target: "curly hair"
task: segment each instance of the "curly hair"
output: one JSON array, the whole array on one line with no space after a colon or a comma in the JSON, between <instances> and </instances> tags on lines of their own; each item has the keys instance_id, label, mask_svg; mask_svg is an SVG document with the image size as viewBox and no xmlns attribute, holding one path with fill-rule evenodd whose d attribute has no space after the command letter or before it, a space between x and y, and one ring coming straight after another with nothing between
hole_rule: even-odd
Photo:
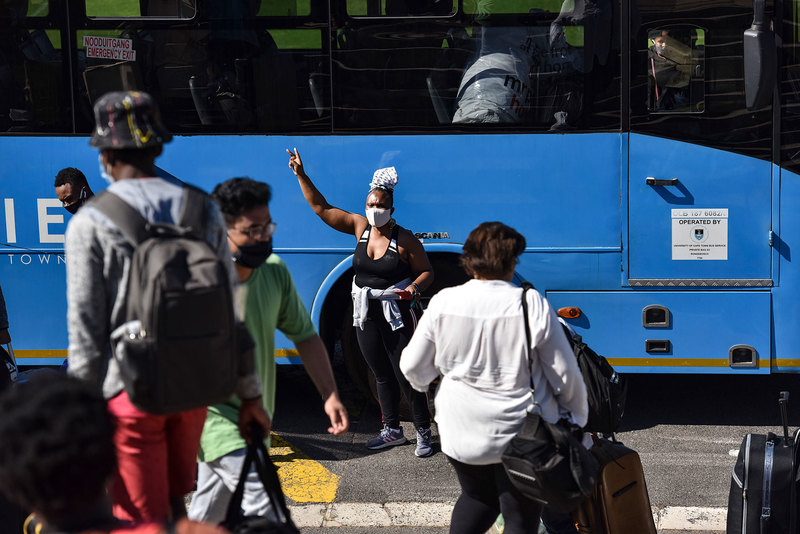
<instances>
[{"instance_id":1,"label":"curly hair","mask_svg":"<svg viewBox=\"0 0 800 534\"><path fill-rule=\"evenodd\" d=\"M16 384L0 397L0 489L10 500L26 509L36 511L50 523L64 524L96 504L116 466L115 448L113 442L114 424L101 394L82 381L53 371L37 373L29 382Z\"/></svg>"},{"instance_id":2,"label":"curly hair","mask_svg":"<svg viewBox=\"0 0 800 534\"><path fill-rule=\"evenodd\" d=\"M88 185L86 177L79 169L72 167L67 167L60 170L55 177L54 187L58 187L67 184L80 188Z\"/></svg>"},{"instance_id":3,"label":"curly hair","mask_svg":"<svg viewBox=\"0 0 800 534\"><path fill-rule=\"evenodd\" d=\"M469 275L490 279L500 279L513 269L515 260L521 255L525 248L526 242L525 238L514 229L500 222L484 222L471 231L464 244L460 264Z\"/></svg>"},{"instance_id":4,"label":"curly hair","mask_svg":"<svg viewBox=\"0 0 800 534\"><path fill-rule=\"evenodd\" d=\"M212 192L211 196L216 201L228 224L232 224L234 220L245 212L260 206L268 205L271 199L271 188L267 183L259 182L248 177L235 177L227 180L217 185Z\"/></svg>"}]
</instances>

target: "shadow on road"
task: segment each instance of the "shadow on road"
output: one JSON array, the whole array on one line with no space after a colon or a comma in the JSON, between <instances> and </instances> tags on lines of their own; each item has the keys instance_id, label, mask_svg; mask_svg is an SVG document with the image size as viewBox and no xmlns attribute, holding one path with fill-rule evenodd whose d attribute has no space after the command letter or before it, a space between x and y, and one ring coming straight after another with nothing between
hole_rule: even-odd
<instances>
[{"instance_id":1,"label":"shadow on road","mask_svg":"<svg viewBox=\"0 0 800 534\"><path fill-rule=\"evenodd\" d=\"M797 375L781 374L760 376L752 375L626 375L629 382L629 388L624 419L620 430L625 431L647 428L660 424L683 425L772 426L779 429L781 422L778 400L779 391L789 391L789 426L800 426L800 379Z\"/></svg>"}]
</instances>

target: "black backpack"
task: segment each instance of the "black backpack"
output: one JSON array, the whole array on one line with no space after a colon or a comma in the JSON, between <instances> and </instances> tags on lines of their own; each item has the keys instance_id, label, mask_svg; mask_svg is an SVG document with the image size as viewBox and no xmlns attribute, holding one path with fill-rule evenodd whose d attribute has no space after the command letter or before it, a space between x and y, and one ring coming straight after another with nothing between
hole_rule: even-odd
<instances>
[{"instance_id":1,"label":"black backpack","mask_svg":"<svg viewBox=\"0 0 800 534\"><path fill-rule=\"evenodd\" d=\"M572 348L577 360L586 385L589 410L587 423L583 429L589 432L598 432L606 434L611 434L617 430L623 416L627 392L627 383L622 376L617 373L604 357L599 355L582 341L582 337L574 332L567 326L562 324L566 336Z\"/></svg>"},{"instance_id":2,"label":"black backpack","mask_svg":"<svg viewBox=\"0 0 800 534\"><path fill-rule=\"evenodd\" d=\"M226 401L233 393L238 376L239 352L250 339L245 330L236 326L229 274L221 260L206 240L206 218L213 200L201 190L187 185L184 189L182 212L177 225L150 223L139 212L113 193L105 191L97 195L90 205L102 212L118 227L134 248L130 264L125 322L111 333L112 350L119 366L125 389L133 403L146 412L157 414L173 413Z\"/></svg>"}]
</instances>

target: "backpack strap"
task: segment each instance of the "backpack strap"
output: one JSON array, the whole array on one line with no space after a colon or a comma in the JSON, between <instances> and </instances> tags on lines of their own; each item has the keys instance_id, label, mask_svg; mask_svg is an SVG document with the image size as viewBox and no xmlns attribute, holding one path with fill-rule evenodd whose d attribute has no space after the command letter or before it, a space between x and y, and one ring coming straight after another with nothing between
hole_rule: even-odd
<instances>
[{"instance_id":1,"label":"backpack strap","mask_svg":"<svg viewBox=\"0 0 800 534\"><path fill-rule=\"evenodd\" d=\"M181 228L188 229L189 233L198 238L204 238L205 222L205 218L210 200L209 195L202 190L189 184L185 184L184 189L182 206L178 224Z\"/></svg>"},{"instance_id":2,"label":"backpack strap","mask_svg":"<svg viewBox=\"0 0 800 534\"><path fill-rule=\"evenodd\" d=\"M134 208L114 193L104 190L97 194L91 201L89 205L97 209L107 217L120 229L127 240L134 245L137 245L146 239L149 235L147 227L149 222Z\"/></svg>"}]
</instances>

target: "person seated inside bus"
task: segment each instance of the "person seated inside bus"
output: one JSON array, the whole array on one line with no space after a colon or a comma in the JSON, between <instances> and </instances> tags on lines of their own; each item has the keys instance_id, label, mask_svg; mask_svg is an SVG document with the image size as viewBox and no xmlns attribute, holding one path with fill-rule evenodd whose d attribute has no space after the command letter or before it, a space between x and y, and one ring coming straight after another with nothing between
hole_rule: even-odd
<instances>
[{"instance_id":1,"label":"person seated inside bus","mask_svg":"<svg viewBox=\"0 0 800 534\"><path fill-rule=\"evenodd\" d=\"M649 39L652 44L648 49L648 73L651 85L651 95L653 104L650 110L665 111L690 105L688 90L690 84L693 65L692 52L690 47L669 35L667 30L656 30L649 33Z\"/></svg>"},{"instance_id":2,"label":"person seated inside bus","mask_svg":"<svg viewBox=\"0 0 800 534\"><path fill-rule=\"evenodd\" d=\"M521 14L516 26L494 26L489 11L493 3L479 0L476 4L476 21L480 26L476 32L478 40L476 52L464 72L458 92L459 96L452 123L515 123L549 125L554 129L564 129L576 120L582 109L582 91L579 74L585 72L582 48L567 41L563 31L554 31L550 23L531 25L524 17L541 15L546 18L547 12L532 8L529 13Z\"/></svg>"}]
</instances>

